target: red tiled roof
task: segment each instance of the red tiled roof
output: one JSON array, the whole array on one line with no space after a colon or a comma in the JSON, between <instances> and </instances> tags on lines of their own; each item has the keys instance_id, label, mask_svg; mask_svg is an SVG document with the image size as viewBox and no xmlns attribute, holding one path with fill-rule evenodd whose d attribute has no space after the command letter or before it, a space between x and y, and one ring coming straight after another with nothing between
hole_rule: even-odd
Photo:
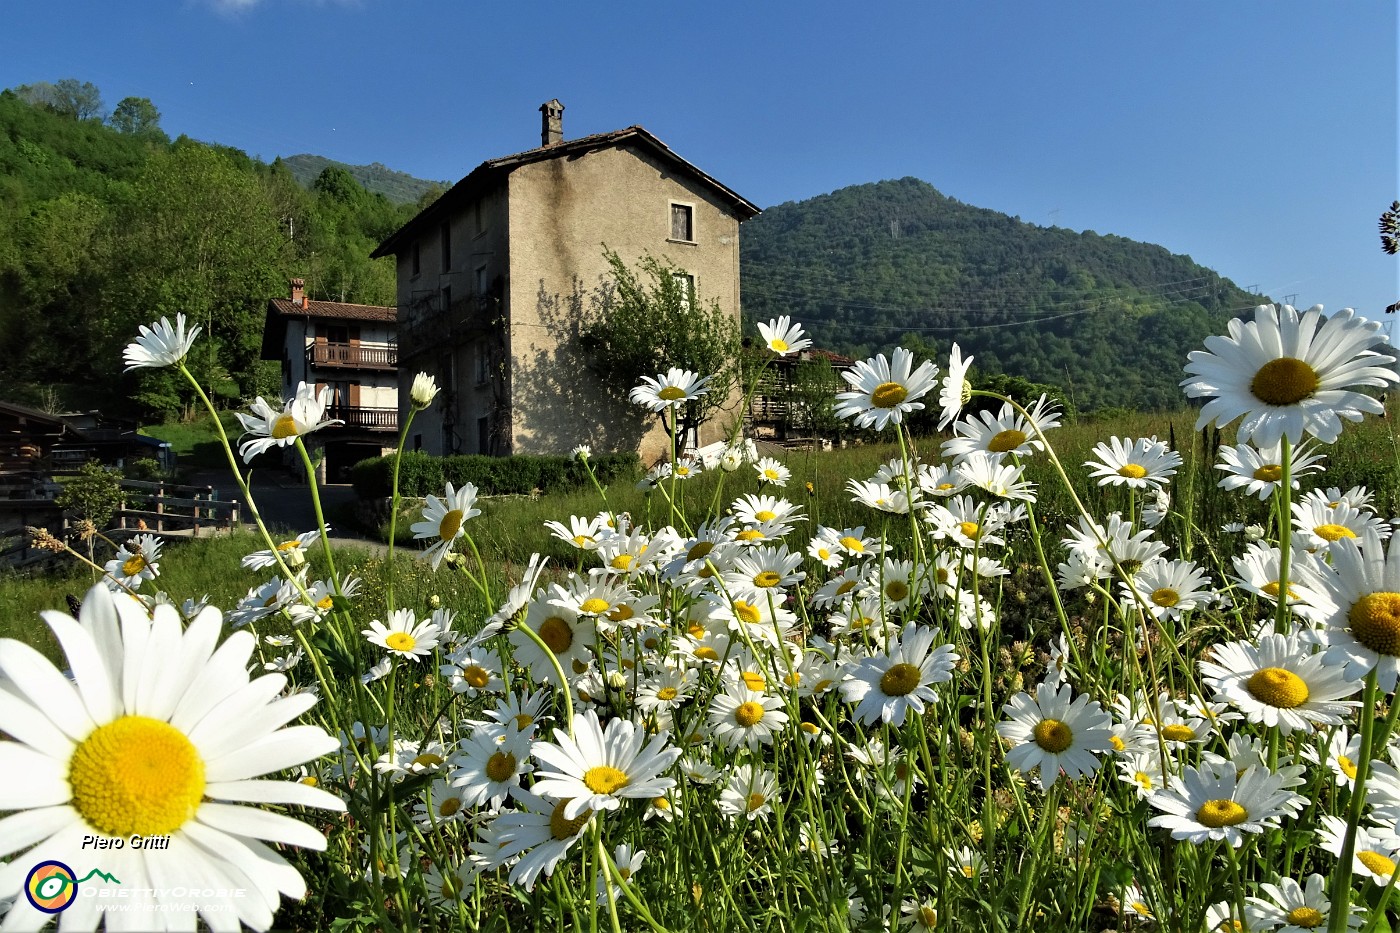
<instances>
[{"instance_id":1,"label":"red tiled roof","mask_svg":"<svg viewBox=\"0 0 1400 933\"><path fill-rule=\"evenodd\" d=\"M309 317L329 319L355 320L394 323L397 319L397 308L391 307L375 306L325 301L307 300L304 307L294 304L289 298L278 298L269 300L269 308L286 317Z\"/></svg>"},{"instance_id":2,"label":"red tiled roof","mask_svg":"<svg viewBox=\"0 0 1400 933\"><path fill-rule=\"evenodd\" d=\"M490 179L507 174L518 166L557 158L578 156L592 150L634 142L668 160L713 188L729 205L732 212L742 221L757 215L761 210L755 205L678 155L656 137L637 124L623 129L595 134L539 147L515 154L485 161L378 246L370 258L376 258L395 254L411 233L427 222L475 196Z\"/></svg>"}]
</instances>

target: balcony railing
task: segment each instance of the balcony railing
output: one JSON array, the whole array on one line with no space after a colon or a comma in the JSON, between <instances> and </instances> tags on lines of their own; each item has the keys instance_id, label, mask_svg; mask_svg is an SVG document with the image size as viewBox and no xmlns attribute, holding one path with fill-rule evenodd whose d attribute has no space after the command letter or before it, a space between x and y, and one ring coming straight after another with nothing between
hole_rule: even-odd
<instances>
[{"instance_id":1,"label":"balcony railing","mask_svg":"<svg viewBox=\"0 0 1400 933\"><path fill-rule=\"evenodd\" d=\"M378 370L393 371L397 364L397 347L368 346L334 343L317 343L307 347L307 362L313 365L334 368Z\"/></svg>"},{"instance_id":2,"label":"balcony railing","mask_svg":"<svg viewBox=\"0 0 1400 933\"><path fill-rule=\"evenodd\" d=\"M424 353L435 352L489 332L499 324L499 299L494 295L480 295L470 294L453 300L449 306L443 306L442 294L433 292L416 292L407 308L401 307L398 329L398 342L402 357L407 360Z\"/></svg>"},{"instance_id":3,"label":"balcony railing","mask_svg":"<svg viewBox=\"0 0 1400 933\"><path fill-rule=\"evenodd\" d=\"M394 408L385 408L339 405L331 405L327 411L327 417L344 421L346 428L378 430L398 430L398 411Z\"/></svg>"}]
</instances>

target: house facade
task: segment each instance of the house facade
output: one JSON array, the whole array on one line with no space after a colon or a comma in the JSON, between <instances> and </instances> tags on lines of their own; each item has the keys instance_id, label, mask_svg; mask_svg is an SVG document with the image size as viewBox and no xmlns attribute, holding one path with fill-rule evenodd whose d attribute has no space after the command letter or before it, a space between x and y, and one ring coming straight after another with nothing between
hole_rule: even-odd
<instances>
[{"instance_id":1,"label":"house facade","mask_svg":"<svg viewBox=\"0 0 1400 933\"><path fill-rule=\"evenodd\" d=\"M434 407L415 416L407 446L438 454L566 454L577 444L588 444L596 451L638 450L648 463L670 449L656 418L604 396L576 340L596 292L609 273L604 244L631 266L648 254L674 266L700 300L714 299L737 319L739 311L739 224L759 212L755 206L683 159L640 126L564 141L561 106L556 99L542 106L541 147L483 163L381 245L373 256L397 256L400 379L408 383L421 370L435 376L442 391ZM701 442L718 438L726 426L715 418Z\"/></svg>"},{"instance_id":2,"label":"house facade","mask_svg":"<svg viewBox=\"0 0 1400 933\"><path fill-rule=\"evenodd\" d=\"M308 448L325 450L321 478L330 482L345 482L349 468L357 461L391 452L396 444L399 419L397 316L396 308L311 300L306 297L303 280L291 279L289 298L270 299L261 357L281 361L283 399L292 397L301 382L331 389L328 415L345 423L306 436Z\"/></svg>"}]
</instances>

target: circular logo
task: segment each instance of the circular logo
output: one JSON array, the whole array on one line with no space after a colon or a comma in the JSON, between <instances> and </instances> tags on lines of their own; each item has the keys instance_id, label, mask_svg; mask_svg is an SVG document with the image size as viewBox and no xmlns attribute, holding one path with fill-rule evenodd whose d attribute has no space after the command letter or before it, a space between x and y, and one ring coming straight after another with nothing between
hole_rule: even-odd
<instances>
[{"instance_id":1,"label":"circular logo","mask_svg":"<svg viewBox=\"0 0 1400 933\"><path fill-rule=\"evenodd\" d=\"M42 912L53 914L60 912L69 906L76 897L78 882L72 869L64 863L56 861L45 861L35 866L27 875L24 889L25 895L31 905Z\"/></svg>"}]
</instances>

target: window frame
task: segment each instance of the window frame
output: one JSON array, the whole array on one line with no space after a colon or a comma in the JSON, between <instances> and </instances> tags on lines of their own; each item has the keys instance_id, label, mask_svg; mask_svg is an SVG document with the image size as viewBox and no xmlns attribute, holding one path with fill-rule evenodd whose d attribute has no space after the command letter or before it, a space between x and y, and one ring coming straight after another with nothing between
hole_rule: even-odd
<instances>
[{"instance_id":1,"label":"window frame","mask_svg":"<svg viewBox=\"0 0 1400 933\"><path fill-rule=\"evenodd\" d=\"M668 242L687 244L693 245L697 243L696 221L696 205L692 202L678 201L673 199L669 201L667 224L668 234L667 238ZM677 209L683 209L687 220L688 238L681 238L676 236L676 225Z\"/></svg>"}]
</instances>

